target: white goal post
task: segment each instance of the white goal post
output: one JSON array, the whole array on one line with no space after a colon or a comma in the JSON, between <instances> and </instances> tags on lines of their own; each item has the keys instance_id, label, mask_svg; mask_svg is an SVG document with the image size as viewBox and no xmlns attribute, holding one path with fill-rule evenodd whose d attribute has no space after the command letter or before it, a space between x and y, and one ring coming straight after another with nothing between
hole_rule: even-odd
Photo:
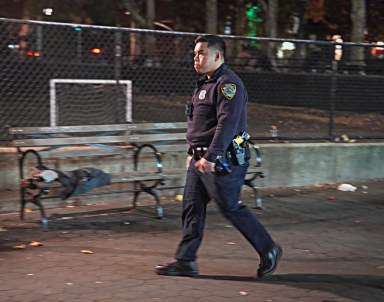
<instances>
[{"instance_id":1,"label":"white goal post","mask_svg":"<svg viewBox=\"0 0 384 302\"><path fill-rule=\"evenodd\" d=\"M124 115L125 122L132 122L132 81L128 80L118 80L120 81L112 80L90 79L50 79L50 126L58 126L59 122L59 114L61 109L59 104L58 97L58 84L73 84L78 85L82 84L86 85L90 85L89 90L91 90L94 85L121 85L123 88L121 92L124 96L125 105L124 103L125 110ZM109 103L108 106L115 106ZM103 111L99 113L103 116ZM89 107L93 107L91 104ZM92 96L89 97L92 99ZM76 108L73 109L76 111Z\"/></svg>"}]
</instances>

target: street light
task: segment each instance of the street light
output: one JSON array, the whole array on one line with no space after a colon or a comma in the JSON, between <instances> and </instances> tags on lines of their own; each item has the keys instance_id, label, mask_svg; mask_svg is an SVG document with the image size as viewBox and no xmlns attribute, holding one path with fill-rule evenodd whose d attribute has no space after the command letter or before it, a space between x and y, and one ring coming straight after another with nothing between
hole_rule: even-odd
<instances>
[{"instance_id":1,"label":"street light","mask_svg":"<svg viewBox=\"0 0 384 302\"><path fill-rule=\"evenodd\" d=\"M53 9L51 8L45 8L42 10L44 12L42 13L48 16L51 16L53 13Z\"/></svg>"}]
</instances>

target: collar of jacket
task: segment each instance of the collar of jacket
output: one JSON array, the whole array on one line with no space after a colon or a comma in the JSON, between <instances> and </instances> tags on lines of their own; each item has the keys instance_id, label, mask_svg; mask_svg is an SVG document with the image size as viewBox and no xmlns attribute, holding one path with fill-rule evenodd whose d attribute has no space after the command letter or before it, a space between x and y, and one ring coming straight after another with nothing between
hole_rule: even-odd
<instances>
[{"instance_id":1,"label":"collar of jacket","mask_svg":"<svg viewBox=\"0 0 384 302\"><path fill-rule=\"evenodd\" d=\"M224 71L228 68L226 64L223 63L214 73L210 79L207 78L207 75L202 76L202 77L197 80L197 87L201 87L202 85L206 83L210 83L215 82L218 77L223 74Z\"/></svg>"}]
</instances>

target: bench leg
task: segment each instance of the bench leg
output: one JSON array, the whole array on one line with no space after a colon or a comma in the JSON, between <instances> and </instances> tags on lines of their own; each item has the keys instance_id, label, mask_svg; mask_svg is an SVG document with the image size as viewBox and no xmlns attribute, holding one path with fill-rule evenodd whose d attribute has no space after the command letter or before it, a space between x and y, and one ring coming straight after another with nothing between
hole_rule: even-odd
<instances>
[{"instance_id":1,"label":"bench leg","mask_svg":"<svg viewBox=\"0 0 384 302\"><path fill-rule=\"evenodd\" d=\"M139 195L141 191L135 191L134 194L133 204L133 208L136 208L137 200Z\"/></svg>"},{"instance_id":2,"label":"bench leg","mask_svg":"<svg viewBox=\"0 0 384 302\"><path fill-rule=\"evenodd\" d=\"M157 188L152 187L150 188L143 188L143 191L151 195L155 198L156 202L157 217L158 219L162 219L163 217L163 209L160 198L159 199L158 193L156 189Z\"/></svg>"},{"instance_id":3,"label":"bench leg","mask_svg":"<svg viewBox=\"0 0 384 302\"><path fill-rule=\"evenodd\" d=\"M24 221L25 217L24 216L25 208L25 204L28 203L24 200L21 200L20 210L19 214L20 220Z\"/></svg>"},{"instance_id":4,"label":"bench leg","mask_svg":"<svg viewBox=\"0 0 384 302\"><path fill-rule=\"evenodd\" d=\"M258 188L253 183L253 179L251 180L245 180L244 183L247 186L253 189L253 190L255 197L255 208L259 210L263 210L262 201Z\"/></svg>"},{"instance_id":5,"label":"bench leg","mask_svg":"<svg viewBox=\"0 0 384 302\"><path fill-rule=\"evenodd\" d=\"M41 220L41 224L43 225L44 229L48 229L48 221L46 213L45 215L45 210L43 204L41 202L40 196L34 196L32 200L32 203L39 207Z\"/></svg>"},{"instance_id":6,"label":"bench leg","mask_svg":"<svg viewBox=\"0 0 384 302\"><path fill-rule=\"evenodd\" d=\"M38 205L41 215L41 222L44 228L47 229L48 229L48 222L45 211L44 207L41 202L41 200L39 196L35 197L34 197L32 201L37 207Z\"/></svg>"},{"instance_id":7,"label":"bench leg","mask_svg":"<svg viewBox=\"0 0 384 302\"><path fill-rule=\"evenodd\" d=\"M26 191L24 187L21 187L20 190L20 209L19 216L20 220L24 221L25 217L25 206L28 201L26 198Z\"/></svg>"},{"instance_id":8,"label":"bench leg","mask_svg":"<svg viewBox=\"0 0 384 302\"><path fill-rule=\"evenodd\" d=\"M260 210L264 209L263 208L261 197L259 191L257 187L253 187L254 192L255 196L255 208Z\"/></svg>"},{"instance_id":9,"label":"bench leg","mask_svg":"<svg viewBox=\"0 0 384 302\"><path fill-rule=\"evenodd\" d=\"M20 214L20 218L23 222L25 219L25 206L27 202L31 202L37 206L38 206L40 211L41 217L41 222L44 228L47 229L48 227L48 222L43 204L42 204L40 196L41 196L41 190L38 195L33 196L35 195L28 194L28 193L24 187L21 192L21 201ZM31 197L28 199L26 198L27 195Z\"/></svg>"}]
</instances>

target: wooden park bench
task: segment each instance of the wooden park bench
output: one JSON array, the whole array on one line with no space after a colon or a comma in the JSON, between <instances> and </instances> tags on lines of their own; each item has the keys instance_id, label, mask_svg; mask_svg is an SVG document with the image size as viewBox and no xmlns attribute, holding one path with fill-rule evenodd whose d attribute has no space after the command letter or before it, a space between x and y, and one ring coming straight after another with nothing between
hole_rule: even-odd
<instances>
[{"instance_id":1,"label":"wooden park bench","mask_svg":"<svg viewBox=\"0 0 384 302\"><path fill-rule=\"evenodd\" d=\"M56 169L69 170L67 162L76 161L76 167L70 167L72 169L95 166L103 160L105 168L99 168L112 176L111 184L120 185L131 182L133 188L121 187L113 190L110 186L101 187L96 190L79 195L127 193L133 192L133 207L135 207L140 193L144 192L150 194L156 200L156 210L158 219L163 217L163 209L158 192L159 189L176 188L183 188L180 184L174 187L164 186L167 181L181 179L185 174L185 162L187 146L185 142L185 136L187 124L183 122L173 123L150 123L72 126L38 127L9 127L10 140L11 145L17 148L19 166L20 188L20 218L24 220L25 204L31 202L39 208L41 215L41 221L44 227L48 227L48 220L42 203L43 199L60 197L54 189L60 189L60 183L56 182L35 184L28 176L29 171L37 167L46 166L50 169ZM259 177L264 177L263 173L259 170L261 159L258 147L253 146L255 156L249 169L245 184L253 189L256 197L256 208L262 209L261 199L254 181ZM105 164L105 159L114 157L116 165ZM163 157L167 156L166 162Z\"/></svg>"}]
</instances>

